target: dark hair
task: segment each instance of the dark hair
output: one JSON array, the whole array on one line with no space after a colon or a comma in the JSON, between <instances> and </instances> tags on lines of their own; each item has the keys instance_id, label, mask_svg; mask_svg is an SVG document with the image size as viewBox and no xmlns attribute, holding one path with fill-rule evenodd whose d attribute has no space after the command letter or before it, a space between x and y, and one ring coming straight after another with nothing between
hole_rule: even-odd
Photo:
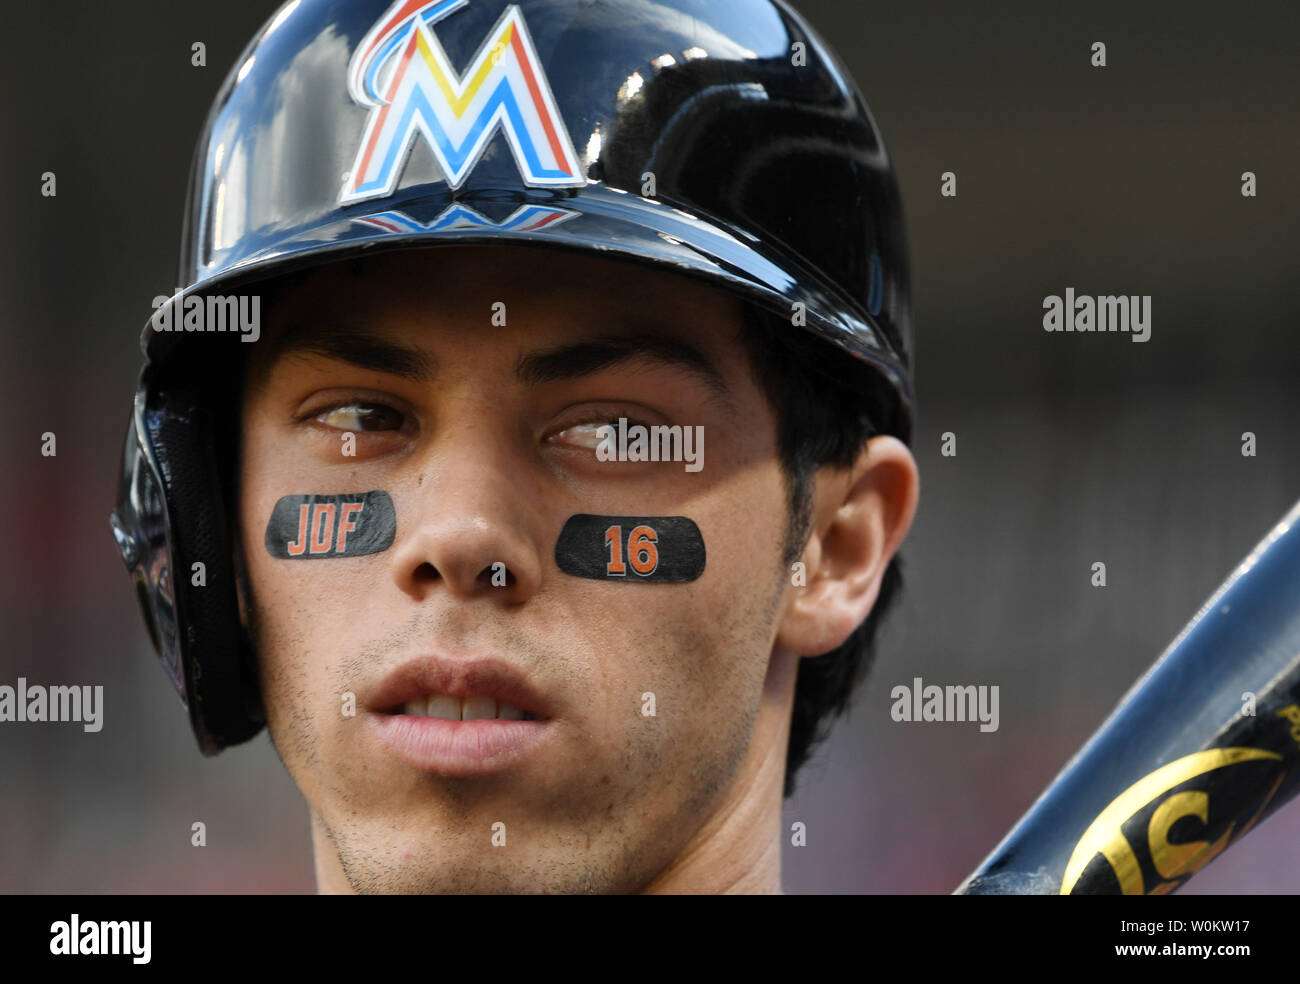
<instances>
[{"instance_id":1,"label":"dark hair","mask_svg":"<svg viewBox=\"0 0 1300 984\"><path fill-rule=\"evenodd\" d=\"M790 518L782 561L787 569L802 553L810 532L813 475L822 464L850 465L865 442L878 433L894 413L890 391L875 370L805 330L797 328L764 311L745 304L743 339L757 376L776 414L778 448L786 481ZM874 658L876 632L902 585L901 558L896 554L885 570L876 602L868 616L837 649L799 661L787 753L783 797L794 793L796 775L815 749L828 735L836 717L844 713L858 684L865 678Z\"/></svg>"}]
</instances>

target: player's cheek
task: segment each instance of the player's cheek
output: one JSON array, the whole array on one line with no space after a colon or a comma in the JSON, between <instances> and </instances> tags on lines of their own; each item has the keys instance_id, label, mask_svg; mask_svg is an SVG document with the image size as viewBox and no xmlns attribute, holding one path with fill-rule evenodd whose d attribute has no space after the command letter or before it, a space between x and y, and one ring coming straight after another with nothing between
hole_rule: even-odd
<instances>
[{"instance_id":1,"label":"player's cheek","mask_svg":"<svg viewBox=\"0 0 1300 984\"><path fill-rule=\"evenodd\" d=\"M700 746L712 741L714 714L731 699L727 685L725 641L718 634L718 606L725 588L719 576L707 573L688 585L666 585L656 592L655 604L638 606L642 618L654 621L653 634L644 634L630 650L637 654L633 691L635 702L625 732L631 736L640 754L639 770L644 781L670 787L679 783L682 766L690 762Z\"/></svg>"},{"instance_id":2,"label":"player's cheek","mask_svg":"<svg viewBox=\"0 0 1300 984\"><path fill-rule=\"evenodd\" d=\"M708 567L693 603L698 636L693 645L694 656L692 697L695 702L693 746L697 768L706 767L708 760L730 759L738 753L737 743L745 741L740 723L755 714L771 654L770 638L763 626L769 621L774 587L780 577L782 526L772 521L777 492L767 502L757 499L728 510L714 520Z\"/></svg>"},{"instance_id":3,"label":"player's cheek","mask_svg":"<svg viewBox=\"0 0 1300 984\"><path fill-rule=\"evenodd\" d=\"M551 588L551 603L566 612L565 624L571 673L568 692L576 698L566 703L566 717L556 722L559 738L554 766L533 791L539 809L553 792L562 798L552 805L559 817L570 811L601 815L618 808L659 779L653 773L675 736L683 713L691 711L683 696L691 694L684 682L691 672L683 657L686 646L678 644L689 586L677 584L643 584L587 580L557 572L557 580Z\"/></svg>"},{"instance_id":4,"label":"player's cheek","mask_svg":"<svg viewBox=\"0 0 1300 984\"><path fill-rule=\"evenodd\" d=\"M336 597L327 590L329 578L319 583L301 569L307 566L278 563L266 555L261 535L241 534L247 567L255 651L262 697L272 738L283 761L306 791L320 786L314 775L344 768L346 739L341 688L330 670L337 645L328 645L341 629L340 609L346 609L342 592Z\"/></svg>"}]
</instances>

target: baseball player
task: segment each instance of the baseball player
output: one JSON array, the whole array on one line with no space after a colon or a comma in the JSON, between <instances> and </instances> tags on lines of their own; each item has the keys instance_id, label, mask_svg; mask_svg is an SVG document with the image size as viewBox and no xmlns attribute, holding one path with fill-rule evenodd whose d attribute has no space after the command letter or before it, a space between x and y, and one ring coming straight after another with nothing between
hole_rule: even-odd
<instances>
[{"instance_id":1,"label":"baseball player","mask_svg":"<svg viewBox=\"0 0 1300 984\"><path fill-rule=\"evenodd\" d=\"M277 11L237 61L217 97L196 151L178 291L153 301L112 524L155 646L186 704L205 755L252 738L263 725L310 809L317 885L321 892L779 892L782 797L869 665L876 623L900 585L897 554L917 507L905 229L894 175L877 127L842 64L784 2L525 0L295 0Z\"/></svg>"}]
</instances>

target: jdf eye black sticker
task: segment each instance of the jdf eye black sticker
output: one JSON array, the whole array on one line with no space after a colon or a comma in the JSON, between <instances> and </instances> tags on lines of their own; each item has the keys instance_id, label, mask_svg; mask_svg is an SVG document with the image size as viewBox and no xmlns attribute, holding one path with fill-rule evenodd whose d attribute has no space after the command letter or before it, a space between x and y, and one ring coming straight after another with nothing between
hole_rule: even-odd
<instances>
[{"instance_id":1,"label":"jdf eye black sticker","mask_svg":"<svg viewBox=\"0 0 1300 984\"><path fill-rule=\"evenodd\" d=\"M304 494L284 496L277 501L266 529L265 544L270 556L281 559L315 559L362 556L386 550L393 542L396 526L394 509L391 498L385 491L377 490L365 493L329 495Z\"/></svg>"},{"instance_id":2,"label":"jdf eye black sticker","mask_svg":"<svg viewBox=\"0 0 1300 984\"><path fill-rule=\"evenodd\" d=\"M578 514L569 518L561 532L555 550L556 563L563 572L580 577L605 580L668 582L685 582L698 578L705 568L705 546L698 526L689 518L678 516L645 517Z\"/></svg>"}]
</instances>

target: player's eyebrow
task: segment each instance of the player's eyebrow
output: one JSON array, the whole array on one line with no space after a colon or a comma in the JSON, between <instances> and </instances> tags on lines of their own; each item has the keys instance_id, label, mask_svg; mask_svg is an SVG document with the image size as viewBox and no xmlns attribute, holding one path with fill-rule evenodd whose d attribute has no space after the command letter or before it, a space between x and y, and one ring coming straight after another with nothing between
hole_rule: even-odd
<instances>
[{"instance_id":1,"label":"player's eyebrow","mask_svg":"<svg viewBox=\"0 0 1300 984\"><path fill-rule=\"evenodd\" d=\"M656 363L684 370L706 385L714 395L730 406L733 396L721 372L707 356L685 341L650 333L600 335L521 355L515 365L515 379L527 385L577 379L620 364L636 361ZM436 358L427 350L386 339L370 330L337 324L301 322L284 334L274 354L275 361L291 354L313 354L340 361L358 368L390 374L415 383L428 384L434 382L438 367Z\"/></svg>"},{"instance_id":2,"label":"player's eyebrow","mask_svg":"<svg viewBox=\"0 0 1300 984\"><path fill-rule=\"evenodd\" d=\"M616 365L633 361L653 362L684 370L702 382L720 399L730 405L732 394L721 372L702 352L684 341L647 333L605 335L587 338L550 349L526 353L517 360L515 371L517 380L530 385L579 378Z\"/></svg>"},{"instance_id":3,"label":"player's eyebrow","mask_svg":"<svg viewBox=\"0 0 1300 984\"><path fill-rule=\"evenodd\" d=\"M337 324L301 322L293 327L281 340L275 353L276 360L291 354L313 354L344 362L357 368L389 374L415 383L427 383L433 380L437 371L437 359L424 349L395 342L369 331Z\"/></svg>"}]
</instances>

